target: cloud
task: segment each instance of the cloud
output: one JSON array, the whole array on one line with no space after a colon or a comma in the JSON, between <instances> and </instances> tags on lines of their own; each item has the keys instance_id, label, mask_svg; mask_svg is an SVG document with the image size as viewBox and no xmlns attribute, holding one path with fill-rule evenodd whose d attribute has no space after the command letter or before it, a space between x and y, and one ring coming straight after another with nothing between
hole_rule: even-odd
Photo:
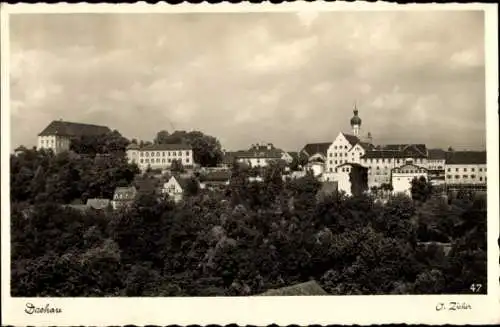
<instances>
[{"instance_id":1,"label":"cloud","mask_svg":"<svg viewBox=\"0 0 500 327\"><path fill-rule=\"evenodd\" d=\"M96 15L16 15L11 17L11 96L12 146L35 144L37 133L54 118L105 124L120 131L129 138L152 139L157 131L164 129L200 130L218 137L227 149L241 149L256 141L274 142L279 147L291 150L298 149L308 142L332 141L340 131L349 131L353 102L357 101L364 130L372 133L376 142L424 142L431 146L466 145L477 148L485 145L484 20L481 12L409 12L342 12L183 14L126 15L122 14Z\"/></svg>"}]
</instances>

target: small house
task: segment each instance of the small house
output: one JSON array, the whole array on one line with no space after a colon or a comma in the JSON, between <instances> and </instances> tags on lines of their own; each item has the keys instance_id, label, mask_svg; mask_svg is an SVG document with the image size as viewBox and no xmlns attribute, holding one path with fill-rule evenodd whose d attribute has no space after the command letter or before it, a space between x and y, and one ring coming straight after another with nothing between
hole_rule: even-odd
<instances>
[{"instance_id":1,"label":"small house","mask_svg":"<svg viewBox=\"0 0 500 327\"><path fill-rule=\"evenodd\" d=\"M187 178L183 178L177 175L178 176L172 176L163 186L161 191L162 195L167 196L175 201L173 202L178 202L182 200L187 191L188 191L189 185L193 180Z\"/></svg>"},{"instance_id":2,"label":"small house","mask_svg":"<svg viewBox=\"0 0 500 327\"><path fill-rule=\"evenodd\" d=\"M131 187L117 187L115 190L113 197L112 204L112 208L116 210L117 209L129 206L133 203L137 195L137 189L133 186L129 186Z\"/></svg>"},{"instance_id":3,"label":"small house","mask_svg":"<svg viewBox=\"0 0 500 327\"><path fill-rule=\"evenodd\" d=\"M393 191L395 193L402 193L411 196L411 184L413 179L423 177L427 180L428 178L427 169L410 163L405 164L405 165L392 169L391 175Z\"/></svg>"},{"instance_id":4,"label":"small house","mask_svg":"<svg viewBox=\"0 0 500 327\"><path fill-rule=\"evenodd\" d=\"M228 185L230 180L231 175L231 171L224 171L214 171L204 174L200 176L200 188L210 190L221 189Z\"/></svg>"}]
</instances>

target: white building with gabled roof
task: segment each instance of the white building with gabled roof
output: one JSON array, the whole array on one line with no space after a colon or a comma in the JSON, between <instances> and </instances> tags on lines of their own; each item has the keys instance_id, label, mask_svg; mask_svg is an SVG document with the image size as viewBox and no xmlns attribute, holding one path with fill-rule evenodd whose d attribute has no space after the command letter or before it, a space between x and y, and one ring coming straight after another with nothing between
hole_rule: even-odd
<instances>
[{"instance_id":1,"label":"white building with gabled roof","mask_svg":"<svg viewBox=\"0 0 500 327\"><path fill-rule=\"evenodd\" d=\"M137 164L140 169L144 171L149 167L152 169L167 169L171 167L174 161L178 162L184 167L192 167L194 164L193 151L191 146L186 144L154 144L143 146L142 147L136 144L130 144L126 151L128 162Z\"/></svg>"},{"instance_id":2,"label":"white building with gabled roof","mask_svg":"<svg viewBox=\"0 0 500 327\"><path fill-rule=\"evenodd\" d=\"M428 170L424 167L409 163L400 166L392 169L391 172L391 181L393 189L394 194L401 193L411 197L411 184L413 179L423 177L428 181Z\"/></svg>"}]
</instances>

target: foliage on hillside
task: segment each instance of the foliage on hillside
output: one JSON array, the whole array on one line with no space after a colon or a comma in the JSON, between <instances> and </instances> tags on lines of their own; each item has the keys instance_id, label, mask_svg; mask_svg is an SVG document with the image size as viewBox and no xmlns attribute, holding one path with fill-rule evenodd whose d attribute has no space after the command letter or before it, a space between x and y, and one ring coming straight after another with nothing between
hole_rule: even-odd
<instances>
[{"instance_id":1,"label":"foliage on hillside","mask_svg":"<svg viewBox=\"0 0 500 327\"><path fill-rule=\"evenodd\" d=\"M105 182L127 179L128 166L105 167L95 173L96 162L29 152L22 157L13 158L12 178L14 190L11 221L12 245L12 296L174 296L253 295L315 279L329 294L408 294L469 293L471 284L482 284L481 291L486 290L486 199L463 197L449 201L433 197L418 205L409 197L395 196L382 206L366 195L351 197L336 193L317 201L320 184L309 174L303 178L287 182L281 180L279 167L270 167L265 173L263 183L248 182L248 168L235 165L227 193L210 195L205 193L195 195L178 204L156 199L153 194L142 194L128 211L99 212L95 211L82 212L56 205L52 202L89 193L105 192ZM420 243L433 241L451 243L451 250L447 256L439 245ZM34 178L38 166L47 173L45 185L40 176ZM43 192L47 193L43 202L38 198ZM85 170L83 162L95 168Z\"/></svg>"},{"instance_id":2,"label":"foliage on hillside","mask_svg":"<svg viewBox=\"0 0 500 327\"><path fill-rule=\"evenodd\" d=\"M89 198L112 198L115 187L128 185L139 171L136 165L129 165L122 152L103 155L77 154L73 152L65 152L55 155L50 151L43 151L27 150L16 156L11 156L10 162L11 176L11 202L45 203L49 202L58 203L84 202Z\"/></svg>"},{"instance_id":3,"label":"foliage on hillside","mask_svg":"<svg viewBox=\"0 0 500 327\"><path fill-rule=\"evenodd\" d=\"M184 131L176 131L171 134L164 130L158 132L154 140L154 144L178 144L182 143L190 145L193 149L194 162L203 166L210 167L215 166L222 161L222 149L219 140L213 136L207 135L199 131L192 131L188 132Z\"/></svg>"}]
</instances>

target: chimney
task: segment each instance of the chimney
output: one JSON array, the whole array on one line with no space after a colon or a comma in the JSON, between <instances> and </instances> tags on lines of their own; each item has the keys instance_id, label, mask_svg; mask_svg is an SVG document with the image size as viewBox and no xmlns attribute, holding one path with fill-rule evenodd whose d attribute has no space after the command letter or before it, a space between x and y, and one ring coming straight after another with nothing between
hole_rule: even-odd
<instances>
[{"instance_id":1,"label":"chimney","mask_svg":"<svg viewBox=\"0 0 500 327\"><path fill-rule=\"evenodd\" d=\"M267 149L270 150L274 147L273 146L272 143L268 143L267 145Z\"/></svg>"}]
</instances>

